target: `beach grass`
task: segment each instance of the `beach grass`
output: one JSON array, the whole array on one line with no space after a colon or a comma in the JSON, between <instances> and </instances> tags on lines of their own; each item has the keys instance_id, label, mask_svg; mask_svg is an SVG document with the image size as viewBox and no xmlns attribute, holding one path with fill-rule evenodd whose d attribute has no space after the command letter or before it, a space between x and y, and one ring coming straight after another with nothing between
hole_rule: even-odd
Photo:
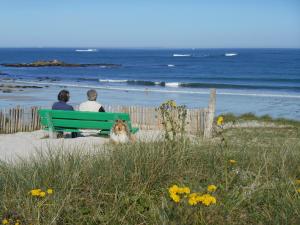
<instances>
[{"instance_id":1,"label":"beach grass","mask_svg":"<svg viewBox=\"0 0 300 225\"><path fill-rule=\"evenodd\" d=\"M297 127L287 128L244 128L226 129L223 133L224 141L217 137L210 141L199 139L184 139L180 141L154 141L145 143L141 142L131 144L99 146L98 150L93 153L86 153L84 148L65 151L64 149L51 149L47 152L42 152L31 158L14 163L0 162L0 217L9 221L9 217L21 224L114 224L179 224L183 225L209 224L300 224L300 180L300 151L300 133ZM207 186L214 184L218 189L211 194L216 198L216 203L208 206L202 204L192 205L188 204L188 196L181 195L180 202L174 202L170 197L168 190L172 185L189 187L190 191L203 194L208 193ZM36 192L45 192L45 196L33 196L32 189L43 189ZM47 189L52 189L53 193L48 194Z\"/></svg>"},{"instance_id":2,"label":"beach grass","mask_svg":"<svg viewBox=\"0 0 300 225\"><path fill-rule=\"evenodd\" d=\"M285 118L274 118L267 114L260 116L258 116L253 113L246 113L239 115L238 115L231 113L226 113L219 115L224 117L225 121L234 123L239 122L252 121L261 122L272 123L280 125L289 125L293 126L300 127L300 121L298 120L289 119Z\"/></svg>"}]
</instances>

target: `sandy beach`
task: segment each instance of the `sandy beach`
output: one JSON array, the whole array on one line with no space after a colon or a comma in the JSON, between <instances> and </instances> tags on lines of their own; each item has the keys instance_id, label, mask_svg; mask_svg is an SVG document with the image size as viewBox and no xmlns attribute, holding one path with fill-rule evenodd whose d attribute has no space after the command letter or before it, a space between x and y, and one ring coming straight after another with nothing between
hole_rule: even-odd
<instances>
[{"instance_id":1,"label":"sandy beach","mask_svg":"<svg viewBox=\"0 0 300 225\"><path fill-rule=\"evenodd\" d=\"M31 132L21 132L13 134L0 134L0 160L9 161L14 161L21 157L22 158L27 158L34 154L38 151L59 150L76 150L93 151L97 149L99 150L99 146L101 146L109 142L109 138L96 136L91 136L72 138L67 138L53 139L45 138L48 133L42 130ZM162 135L159 131L139 131L136 136L138 141L148 141L156 139Z\"/></svg>"}]
</instances>

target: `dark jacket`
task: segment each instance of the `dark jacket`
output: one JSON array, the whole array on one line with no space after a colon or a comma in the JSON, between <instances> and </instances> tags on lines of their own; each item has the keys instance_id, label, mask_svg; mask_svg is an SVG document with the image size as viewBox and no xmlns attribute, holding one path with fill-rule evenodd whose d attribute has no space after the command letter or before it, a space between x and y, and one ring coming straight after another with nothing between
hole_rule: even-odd
<instances>
[{"instance_id":1,"label":"dark jacket","mask_svg":"<svg viewBox=\"0 0 300 225\"><path fill-rule=\"evenodd\" d=\"M67 110L72 111L74 110L72 106L67 104L68 103L66 103L62 101L58 101L60 102L56 102L52 105L52 109L55 110Z\"/></svg>"}]
</instances>

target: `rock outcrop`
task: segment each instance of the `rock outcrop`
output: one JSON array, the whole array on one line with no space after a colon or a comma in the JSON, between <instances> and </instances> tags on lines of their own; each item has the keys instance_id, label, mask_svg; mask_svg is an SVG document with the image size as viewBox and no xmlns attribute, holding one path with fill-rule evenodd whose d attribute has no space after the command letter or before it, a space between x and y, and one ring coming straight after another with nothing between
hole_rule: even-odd
<instances>
[{"instance_id":1,"label":"rock outcrop","mask_svg":"<svg viewBox=\"0 0 300 225\"><path fill-rule=\"evenodd\" d=\"M11 93L17 91L24 91L24 89L37 89L44 88L40 86L26 85L21 85L5 84L0 84L0 92L7 93Z\"/></svg>"},{"instance_id":2,"label":"rock outcrop","mask_svg":"<svg viewBox=\"0 0 300 225\"><path fill-rule=\"evenodd\" d=\"M48 61L38 61L30 63L5 63L1 64L2 66L9 67L95 67L99 66L100 67L120 67L123 65L119 64L108 64L104 63L90 64L80 64L66 63L62 61L56 60L52 60Z\"/></svg>"}]
</instances>

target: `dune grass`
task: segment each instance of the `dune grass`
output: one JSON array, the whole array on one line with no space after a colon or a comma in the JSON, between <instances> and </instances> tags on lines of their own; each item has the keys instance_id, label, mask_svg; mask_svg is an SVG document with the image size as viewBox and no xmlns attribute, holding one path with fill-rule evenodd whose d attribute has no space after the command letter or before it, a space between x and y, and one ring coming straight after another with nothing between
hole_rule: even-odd
<instances>
[{"instance_id":1,"label":"dune grass","mask_svg":"<svg viewBox=\"0 0 300 225\"><path fill-rule=\"evenodd\" d=\"M209 224L300 224L300 195L297 191L300 187L295 180L300 179L300 134L297 128L242 128L224 130L225 144L217 137L211 141L195 140L184 140L176 142L167 142L161 141L120 145L104 145L92 154L86 154L84 149L78 149L73 151L51 150L26 160L22 160L17 163L0 163L0 217L4 218L11 217L15 222L18 218L21 224L68 224L72 225L97 224L164 224L168 225L175 224L185 225ZM217 186L217 190L213 193L218 203L208 206L200 204L194 206L188 205L184 196L179 203L172 202L167 189L174 184L189 187L193 192L206 193L208 185L213 184ZM51 188L54 192L43 197L32 196L29 191L38 188L45 190ZM237 163L230 163L229 160L235 160Z\"/></svg>"},{"instance_id":2,"label":"dune grass","mask_svg":"<svg viewBox=\"0 0 300 225\"><path fill-rule=\"evenodd\" d=\"M280 125L288 125L293 126L300 127L300 121L291 119L283 118L274 118L267 114L260 116L258 116L253 113L246 113L239 115L238 115L231 113L225 113L227 114L222 114L219 116L223 116L226 122L234 122L253 121L272 123L274 123Z\"/></svg>"}]
</instances>

